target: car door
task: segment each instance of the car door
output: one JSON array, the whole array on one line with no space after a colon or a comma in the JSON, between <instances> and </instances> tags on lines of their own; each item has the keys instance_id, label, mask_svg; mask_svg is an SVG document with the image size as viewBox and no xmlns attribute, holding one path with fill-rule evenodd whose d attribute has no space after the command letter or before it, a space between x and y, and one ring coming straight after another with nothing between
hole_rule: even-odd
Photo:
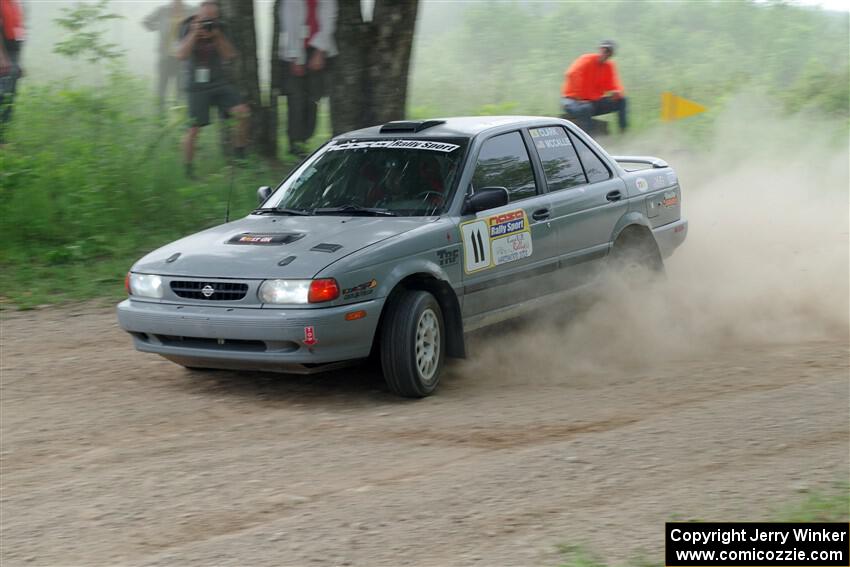
<instances>
[{"instance_id":1,"label":"car door","mask_svg":"<svg viewBox=\"0 0 850 567\"><path fill-rule=\"evenodd\" d=\"M507 205L463 217L460 222L460 233L463 244L464 293L463 310L464 317L479 315L515 304L543 293L535 281L544 274L555 270L559 248L555 231L549 222L550 208L549 197L543 193L538 175L530 158L527 133L518 130L496 135L484 141L478 155L472 180L472 190L488 187L506 187L510 200Z\"/></svg>"},{"instance_id":2,"label":"car door","mask_svg":"<svg viewBox=\"0 0 850 567\"><path fill-rule=\"evenodd\" d=\"M559 244L559 268L564 269L557 280L562 287L569 287L583 283L598 267L596 260L606 256L615 225L628 208L624 184L620 178L614 175L601 158L581 139L562 125L529 129L536 155L540 160L551 205L551 222L556 231Z\"/></svg>"}]
</instances>

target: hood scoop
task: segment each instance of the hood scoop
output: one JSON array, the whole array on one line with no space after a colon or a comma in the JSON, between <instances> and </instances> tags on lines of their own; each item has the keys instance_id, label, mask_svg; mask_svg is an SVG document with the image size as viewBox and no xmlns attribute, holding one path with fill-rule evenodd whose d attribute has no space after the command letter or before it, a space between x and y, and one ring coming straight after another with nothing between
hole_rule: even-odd
<instances>
[{"instance_id":1,"label":"hood scoop","mask_svg":"<svg viewBox=\"0 0 850 567\"><path fill-rule=\"evenodd\" d=\"M309 249L312 251L316 251L332 253L342 248L343 246L339 244L325 243L321 243Z\"/></svg>"},{"instance_id":2,"label":"hood scoop","mask_svg":"<svg viewBox=\"0 0 850 567\"><path fill-rule=\"evenodd\" d=\"M235 235L228 240L226 244L249 245L259 245L263 246L276 245L283 245L292 243L304 237L305 233L257 233L248 232Z\"/></svg>"}]
</instances>

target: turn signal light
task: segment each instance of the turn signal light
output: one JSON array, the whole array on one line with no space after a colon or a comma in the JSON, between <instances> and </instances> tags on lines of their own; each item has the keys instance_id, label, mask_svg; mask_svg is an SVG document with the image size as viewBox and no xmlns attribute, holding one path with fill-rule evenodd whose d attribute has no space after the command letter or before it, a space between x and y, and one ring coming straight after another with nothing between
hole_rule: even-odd
<instances>
[{"instance_id":1,"label":"turn signal light","mask_svg":"<svg viewBox=\"0 0 850 567\"><path fill-rule=\"evenodd\" d=\"M310 285L308 296L309 303L315 303L331 301L339 297L340 291L336 280L332 278L326 278L313 280Z\"/></svg>"},{"instance_id":2,"label":"turn signal light","mask_svg":"<svg viewBox=\"0 0 850 567\"><path fill-rule=\"evenodd\" d=\"M130 281L130 272L128 272L125 277L125 280L124 285L126 293L129 295L131 294Z\"/></svg>"},{"instance_id":3,"label":"turn signal light","mask_svg":"<svg viewBox=\"0 0 850 567\"><path fill-rule=\"evenodd\" d=\"M345 314L345 320L352 321L364 318L367 314L365 310L359 310L351 312Z\"/></svg>"}]
</instances>

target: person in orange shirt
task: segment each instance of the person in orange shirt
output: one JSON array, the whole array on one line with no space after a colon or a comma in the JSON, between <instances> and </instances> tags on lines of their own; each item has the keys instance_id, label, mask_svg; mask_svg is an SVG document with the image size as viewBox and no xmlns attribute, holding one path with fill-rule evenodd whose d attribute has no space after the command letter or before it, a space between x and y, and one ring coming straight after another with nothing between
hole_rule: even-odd
<instances>
[{"instance_id":1,"label":"person in orange shirt","mask_svg":"<svg viewBox=\"0 0 850 567\"><path fill-rule=\"evenodd\" d=\"M23 10L18 0L0 0L0 148L5 144L6 131L11 120L13 103L15 97L17 81L24 74L20 65L20 56L25 34L24 27Z\"/></svg>"},{"instance_id":2,"label":"person in orange shirt","mask_svg":"<svg viewBox=\"0 0 850 567\"><path fill-rule=\"evenodd\" d=\"M592 117L617 111L620 131L624 132L628 128L627 113L627 102L624 90L619 80L616 67L612 59L617 45L611 39L600 42L598 53L588 53L581 56L573 62L565 73L561 101L564 112L583 130L590 131Z\"/></svg>"}]
</instances>

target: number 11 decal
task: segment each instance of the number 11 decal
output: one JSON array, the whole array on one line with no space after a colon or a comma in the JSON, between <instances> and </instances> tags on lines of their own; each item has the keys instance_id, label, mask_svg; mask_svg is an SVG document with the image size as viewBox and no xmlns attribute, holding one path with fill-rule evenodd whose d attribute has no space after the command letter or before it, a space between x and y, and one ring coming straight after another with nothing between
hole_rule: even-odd
<instances>
[{"instance_id":1,"label":"number 11 decal","mask_svg":"<svg viewBox=\"0 0 850 567\"><path fill-rule=\"evenodd\" d=\"M464 267L466 272L469 273L481 270L491 266L491 250L487 222L483 219L461 225L462 240L464 247Z\"/></svg>"}]
</instances>

